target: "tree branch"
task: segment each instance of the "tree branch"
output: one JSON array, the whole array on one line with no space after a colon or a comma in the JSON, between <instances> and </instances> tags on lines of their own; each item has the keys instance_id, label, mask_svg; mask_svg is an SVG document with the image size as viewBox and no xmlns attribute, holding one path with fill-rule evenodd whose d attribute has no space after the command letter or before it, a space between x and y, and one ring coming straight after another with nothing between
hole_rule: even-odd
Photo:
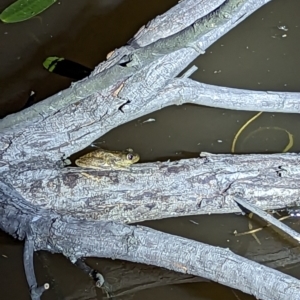
<instances>
[{"instance_id":1,"label":"tree branch","mask_svg":"<svg viewBox=\"0 0 300 300\"><path fill-rule=\"evenodd\" d=\"M53 222L49 231L51 238L39 233L40 240L34 245L38 248L42 246L56 251L64 248L64 254L76 261L76 257L88 256L109 257L141 263L152 264L179 272L204 277L217 282L243 291L261 299L299 299L300 281L292 277L250 261L235 254L229 250L211 246L202 243L160 232L141 226L128 226L111 222L95 222L81 221L69 218L57 219ZM44 227L45 220L41 219L31 224L35 232L40 232L40 228ZM259 288L256 282L264 282L264 289ZM65 244L70 244L70 248L66 249ZM81 229L78 236L79 225ZM42 229L42 233L46 231Z\"/></svg>"},{"instance_id":2,"label":"tree branch","mask_svg":"<svg viewBox=\"0 0 300 300\"><path fill-rule=\"evenodd\" d=\"M298 201L299 181L298 154L254 155L243 156L202 154L201 158L174 162L139 164L126 171L99 171L80 168L63 168L63 159L80 150L113 128L141 115L168 105L185 101L197 102L209 98L212 106L216 105L215 94L224 91L224 99L235 98L245 94L249 99L256 95L265 96L261 105L271 109L299 110L295 94L270 94L212 87L195 83L187 79L174 79L185 67L215 41L270 0L229 0L207 16L199 20L199 15L215 9L220 2L213 1L214 6L207 4L208 10L193 13L195 9L186 8L193 16L158 39L158 34L151 38L150 30L141 31L129 45L117 50L102 64L96 69L90 78L75 84L70 88L22 112L3 119L0 124L0 197L0 228L19 239L32 238L27 244L25 262L30 286L35 288L36 282L32 272L31 250L45 250L64 254L74 262L83 256L109 257L156 265L180 272L204 277L241 290L262 299L299 299L300 284L298 280L241 258L230 251L138 226L130 226L105 220L115 220L129 223L144 220L203 213L214 213L239 211L234 199L240 197L262 208L277 208ZM185 0L177 8L184 4L195 5L203 4L201 0ZM276 104L271 108L270 96L276 97ZM167 28L175 22L171 17L167 19ZM158 33L166 25L159 21ZM195 94L202 90L202 100ZM259 280L264 287L256 285ZM144 34L149 36L142 41ZM83 172L93 176L86 177Z\"/></svg>"}]
</instances>

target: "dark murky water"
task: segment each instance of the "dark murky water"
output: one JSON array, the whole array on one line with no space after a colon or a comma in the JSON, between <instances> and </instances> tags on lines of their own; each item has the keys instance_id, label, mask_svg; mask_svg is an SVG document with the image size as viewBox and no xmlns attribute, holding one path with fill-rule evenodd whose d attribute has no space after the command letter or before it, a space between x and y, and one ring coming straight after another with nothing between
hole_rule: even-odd
<instances>
[{"instance_id":1,"label":"dark murky water","mask_svg":"<svg viewBox=\"0 0 300 300\"><path fill-rule=\"evenodd\" d=\"M38 101L70 85L70 80L47 72L42 68L42 63L46 57L56 55L70 59L90 67L94 66L103 60L108 52L126 43L143 24L176 4L176 0L162 1L155 0L147 3L137 0L111 1L77 0L65 0L59 2L40 16L19 24L0 24L0 117L19 110L23 107L32 89L36 92ZM223 86L261 90L284 91L300 91L299 85L300 19L300 2L296 0L273 0L225 36L194 62L200 68L191 78L207 83ZM124 149L130 147L141 154L142 162L190 157L197 157L200 151L219 153L230 152L232 141L239 128L256 113L250 112L240 112L189 105L185 105L178 107L170 107L133 121L113 130L99 140L101 147L109 149ZM257 243L251 235L237 238L232 235L234 230L243 231L248 230L248 221L245 217L232 215L198 216L147 222L144 225L211 244L227 247L242 255L271 252L276 247L281 248L289 245L269 229L257 233L261 246ZM247 127L237 142L236 151L240 153L267 152L281 152L289 142L286 132L272 129L266 130L256 130L260 127L280 127L293 134L294 144L290 151L299 151L300 147L299 116L295 114L280 114L264 113ZM36 256L37 277L40 283L48 281L55 287L44 295L42 299L96 299L93 285L85 275L60 255ZM22 265L22 254L23 244L0 232L0 241L1 299L30 299ZM167 286L143 291L119 299L190 299L255 299L251 296L211 283L194 283L174 286ZM285 271L300 278L300 268L297 266ZM14 1L10 0L1 0L0 10ZM291 220L287 223L300 230L299 221ZM156 122L142 123L149 118L154 118ZM288 28L287 32L277 29L284 25ZM100 263L105 264L105 260L96 260ZM97 299L102 299L99 290ZM253 226L258 226L253 220Z\"/></svg>"}]
</instances>

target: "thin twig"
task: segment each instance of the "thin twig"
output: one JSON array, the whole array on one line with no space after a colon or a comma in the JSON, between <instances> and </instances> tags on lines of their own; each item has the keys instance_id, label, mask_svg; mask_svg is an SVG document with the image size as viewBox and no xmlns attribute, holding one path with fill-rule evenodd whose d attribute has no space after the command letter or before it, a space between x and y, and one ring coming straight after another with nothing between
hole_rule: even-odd
<instances>
[{"instance_id":1,"label":"thin twig","mask_svg":"<svg viewBox=\"0 0 300 300\"><path fill-rule=\"evenodd\" d=\"M287 234L297 241L300 242L300 234L281 222L269 214L259 208L240 198L235 198L235 201L239 204L252 212L271 224L275 226L279 229Z\"/></svg>"}]
</instances>

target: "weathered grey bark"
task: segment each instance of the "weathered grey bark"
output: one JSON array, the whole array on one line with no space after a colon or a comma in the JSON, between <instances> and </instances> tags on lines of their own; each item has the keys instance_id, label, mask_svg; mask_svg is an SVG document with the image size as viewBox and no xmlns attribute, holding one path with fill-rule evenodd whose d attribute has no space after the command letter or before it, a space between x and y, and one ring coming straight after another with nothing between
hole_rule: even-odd
<instances>
[{"instance_id":1,"label":"weathered grey bark","mask_svg":"<svg viewBox=\"0 0 300 300\"><path fill-rule=\"evenodd\" d=\"M128 294L142 290L170 284L176 284L209 281L202 278L186 274L180 274L164 269L142 264L133 263L125 261L91 259L87 259L87 263L90 267L85 273L89 273L91 270L91 266L95 270L100 270L105 279L105 283L103 287L103 292L115 297ZM253 260L273 268L285 267L300 262L299 253L299 247L294 247L290 245L286 245L283 248L281 244L275 247L272 244L272 252L270 249L260 248L261 252L258 254L256 249L247 249L246 258ZM58 272L55 265L52 264L52 255L47 252L42 251L37 253L49 275L51 280L61 280L61 278L56 278ZM90 282L86 282L86 288L82 288L79 290L91 290ZM65 276L65 273L60 276Z\"/></svg>"},{"instance_id":2,"label":"weathered grey bark","mask_svg":"<svg viewBox=\"0 0 300 300\"><path fill-rule=\"evenodd\" d=\"M53 210L61 214L67 214L85 219L104 220L112 220L131 223L154 219L197 214L241 212L234 200L236 196L241 197L263 209L275 209L299 202L300 172L298 166L300 158L298 154L248 155L215 155L203 153L199 159L191 159L172 162L163 162L140 164L135 165L128 171L101 171L79 168L56 168L42 170L38 167L22 171L23 181L16 177L12 178L15 191L35 206ZM94 179L88 178L82 173L93 175Z\"/></svg>"},{"instance_id":3,"label":"weathered grey bark","mask_svg":"<svg viewBox=\"0 0 300 300\"><path fill-rule=\"evenodd\" d=\"M177 9L179 16L187 2L190 14L188 18L180 19L182 31L178 32L178 26L173 27L176 22L169 13L165 18L167 24L163 24L163 28L168 28L169 36L159 40L161 30L158 24L155 30L149 31L156 37L152 39L147 28L140 31L137 37L132 40L130 45L118 49L111 55L107 61L100 64L89 78L74 84L70 88L35 105L33 109L27 109L20 113L11 115L4 119L0 125L0 129L19 123L23 126L34 121L38 123L43 122L45 118L58 112L62 109L85 98L92 97L91 101L99 101L103 107L96 107L104 114L107 110L107 103L116 105L112 109L118 108L129 100L133 103L127 106L126 116L117 116L118 120L114 120L114 126L121 124L137 117L135 114L148 114L147 107L145 113L140 105L153 103L155 110L166 105L157 102L156 98L170 80L178 75L187 65L212 44L259 8L272 0L252 0L210 1L196 0L179 2ZM221 9L201 19L221 2L225 2ZM125 86L121 90L114 94L123 82ZM82 107L77 107L75 111L80 111ZM144 31L147 38L142 39ZM101 91L100 95L92 95ZM98 136L104 135L102 131ZM137 48L139 44L143 47Z\"/></svg>"},{"instance_id":4,"label":"weathered grey bark","mask_svg":"<svg viewBox=\"0 0 300 300\"><path fill-rule=\"evenodd\" d=\"M36 233L39 238L35 244L39 249L57 252L61 252L76 261L78 257L88 256L99 257L108 257L141 263L152 264L179 272L200 276L236 288L253 295L260 299L299 299L300 283L297 279L253 262L234 254L228 249L219 248L156 231L142 226L129 226L112 222L85 222L68 217L52 220L42 217L29 225L32 231ZM262 280L263 289L259 288L259 281Z\"/></svg>"},{"instance_id":5,"label":"weathered grey bark","mask_svg":"<svg viewBox=\"0 0 300 300\"><path fill-rule=\"evenodd\" d=\"M234 201L234 196L239 196L263 208L278 208L298 201L299 187L298 155L292 154L267 156L263 155L236 156L203 154L202 158L171 163L167 162L135 165L130 171L93 171L80 168L63 168L63 159L87 146L94 140L118 125L168 105L189 102L217 106L216 101L220 89L227 95L228 101L242 95L251 99L258 94L264 97L260 106L272 111L298 112L298 105L295 93L269 93L245 91L205 86L187 79L174 79L185 67L215 41L261 6L271 0L235 0L225 1L218 11L198 20L202 16L212 10L223 1L185 0L178 4L178 9L201 6L201 10L190 9L190 18L184 18L181 27L173 27L172 14L162 24L170 30L160 41L158 35L152 38L151 31L144 29L128 45L114 52L107 61L99 65L90 78L75 84L70 88L20 113L9 116L1 121L0 146L0 203L1 229L20 239L28 239L34 250L45 250L62 253L74 261L83 256L111 257L157 265L181 272L205 277L252 294L263 299L290 299L299 299L300 283L295 279L237 257L230 252L144 228L112 223L104 220L130 222L191 214L239 211ZM252 276L254 269L264 288L260 290ZM220 101L219 106L232 108L233 102ZM83 172L95 175L96 180L82 176ZM241 269L246 263L250 269ZM198 94L201 90L203 96L199 99ZM239 109L245 109L239 101ZM144 33L150 35L143 40ZM156 30L161 30L158 22Z\"/></svg>"}]
</instances>

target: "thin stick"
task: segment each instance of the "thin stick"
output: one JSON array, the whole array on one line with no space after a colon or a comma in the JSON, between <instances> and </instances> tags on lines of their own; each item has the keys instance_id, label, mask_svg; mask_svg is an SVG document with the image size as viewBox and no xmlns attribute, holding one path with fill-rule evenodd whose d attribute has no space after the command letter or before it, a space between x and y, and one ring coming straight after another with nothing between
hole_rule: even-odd
<instances>
[{"instance_id":1,"label":"thin stick","mask_svg":"<svg viewBox=\"0 0 300 300\"><path fill-rule=\"evenodd\" d=\"M235 236L241 236L255 233L260 231L266 228L271 226L273 224L268 223L268 224L262 227L256 228L258 229L253 229L249 231L238 233L234 233ZM284 216L278 219L280 221L290 218L290 216Z\"/></svg>"},{"instance_id":2,"label":"thin stick","mask_svg":"<svg viewBox=\"0 0 300 300\"><path fill-rule=\"evenodd\" d=\"M34 243L31 236L28 234L26 239L25 240L23 256L23 260L26 278L29 286L30 288L31 299L34 300L40 300L40 298L44 291L48 290L50 286L48 283L46 283L40 286L37 285L37 283L34 270L33 259L34 247Z\"/></svg>"},{"instance_id":3,"label":"thin stick","mask_svg":"<svg viewBox=\"0 0 300 300\"><path fill-rule=\"evenodd\" d=\"M269 214L257 207L249 203L249 202L239 198L235 198L235 201L239 204L252 212L271 224L275 226L297 241L300 242L300 234L284 224Z\"/></svg>"},{"instance_id":4,"label":"thin stick","mask_svg":"<svg viewBox=\"0 0 300 300\"><path fill-rule=\"evenodd\" d=\"M187 78L191 76L194 72L198 70L198 67L194 65L186 71L180 78Z\"/></svg>"}]
</instances>

